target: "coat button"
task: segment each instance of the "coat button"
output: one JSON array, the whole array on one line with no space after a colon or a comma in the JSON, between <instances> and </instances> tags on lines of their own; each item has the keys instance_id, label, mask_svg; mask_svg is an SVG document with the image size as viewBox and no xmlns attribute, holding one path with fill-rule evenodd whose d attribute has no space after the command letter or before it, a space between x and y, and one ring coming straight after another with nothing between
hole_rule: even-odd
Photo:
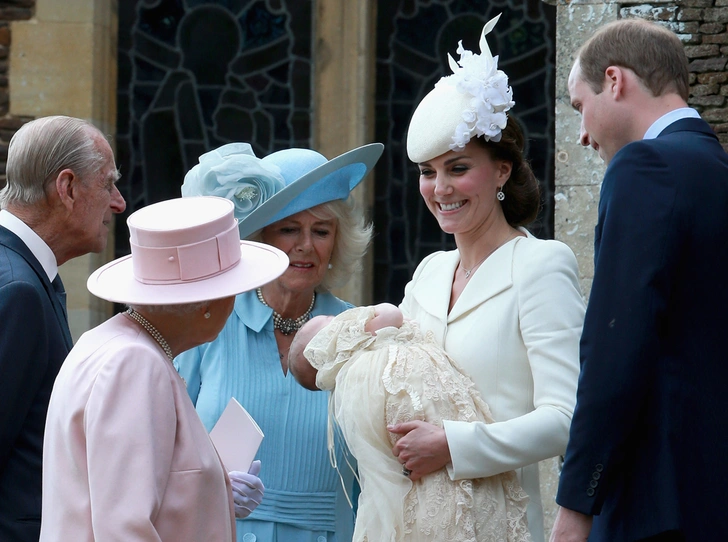
<instances>
[{"instance_id":1,"label":"coat button","mask_svg":"<svg viewBox=\"0 0 728 542\"><path fill-rule=\"evenodd\" d=\"M588 496L592 497L595 493L595 490L592 488L588 488L586 492Z\"/></svg>"},{"instance_id":2,"label":"coat button","mask_svg":"<svg viewBox=\"0 0 728 542\"><path fill-rule=\"evenodd\" d=\"M598 472L602 472L604 468L602 464L598 464L595 466L595 470Z\"/></svg>"},{"instance_id":3,"label":"coat button","mask_svg":"<svg viewBox=\"0 0 728 542\"><path fill-rule=\"evenodd\" d=\"M246 532L242 539L243 542L255 542L257 538L255 534L248 532L247 534Z\"/></svg>"},{"instance_id":4,"label":"coat button","mask_svg":"<svg viewBox=\"0 0 728 542\"><path fill-rule=\"evenodd\" d=\"M327 541L326 537L322 536L318 536L317 538L317 542L327 542Z\"/></svg>"},{"instance_id":5,"label":"coat button","mask_svg":"<svg viewBox=\"0 0 728 542\"><path fill-rule=\"evenodd\" d=\"M590 485L591 488L596 488L598 486L598 482L596 480L592 480L589 485Z\"/></svg>"},{"instance_id":6,"label":"coat button","mask_svg":"<svg viewBox=\"0 0 728 542\"><path fill-rule=\"evenodd\" d=\"M593 479L595 480L599 480L601 475L600 474L600 473L595 471L592 476Z\"/></svg>"}]
</instances>

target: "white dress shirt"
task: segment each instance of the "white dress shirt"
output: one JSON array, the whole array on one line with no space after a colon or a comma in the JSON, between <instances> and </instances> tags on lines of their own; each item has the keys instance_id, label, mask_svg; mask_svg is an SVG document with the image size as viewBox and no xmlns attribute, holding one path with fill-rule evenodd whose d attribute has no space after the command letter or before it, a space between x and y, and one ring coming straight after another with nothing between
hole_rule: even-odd
<instances>
[{"instance_id":1,"label":"white dress shirt","mask_svg":"<svg viewBox=\"0 0 728 542\"><path fill-rule=\"evenodd\" d=\"M4 227L19 237L37 259L52 282L58 274L57 260L53 252L47 244L27 225L21 220L7 210L0 210L0 226Z\"/></svg>"}]
</instances>

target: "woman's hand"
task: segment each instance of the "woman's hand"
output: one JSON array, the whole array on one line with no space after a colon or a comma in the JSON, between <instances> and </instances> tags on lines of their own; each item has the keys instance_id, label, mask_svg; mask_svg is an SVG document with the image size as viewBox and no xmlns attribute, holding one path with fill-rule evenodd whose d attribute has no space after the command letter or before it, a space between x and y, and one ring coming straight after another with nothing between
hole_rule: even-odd
<instances>
[{"instance_id":1,"label":"woman's hand","mask_svg":"<svg viewBox=\"0 0 728 542\"><path fill-rule=\"evenodd\" d=\"M245 518L252 513L262 500L264 493L264 485L257 475L260 473L261 463L259 460L255 460L251 465L248 473L237 471L233 471L229 473L232 489L235 513L235 517L241 519Z\"/></svg>"},{"instance_id":2,"label":"woman's hand","mask_svg":"<svg viewBox=\"0 0 728 542\"><path fill-rule=\"evenodd\" d=\"M409 478L414 481L426 475L441 469L451 461L450 453L444 429L423 421L413 421L387 427L389 432L396 434L403 435L393 447L393 453L399 460L403 467L411 471Z\"/></svg>"}]
</instances>

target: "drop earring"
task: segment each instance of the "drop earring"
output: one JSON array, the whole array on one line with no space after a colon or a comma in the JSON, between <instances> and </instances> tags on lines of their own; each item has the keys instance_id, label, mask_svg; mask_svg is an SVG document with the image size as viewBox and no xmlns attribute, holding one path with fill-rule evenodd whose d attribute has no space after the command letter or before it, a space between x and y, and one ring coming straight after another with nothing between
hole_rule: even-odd
<instances>
[{"instance_id":1,"label":"drop earring","mask_svg":"<svg viewBox=\"0 0 728 542\"><path fill-rule=\"evenodd\" d=\"M498 187L496 195L497 200L502 202L505 198L505 195L502 189L502 187Z\"/></svg>"},{"instance_id":2,"label":"drop earring","mask_svg":"<svg viewBox=\"0 0 728 542\"><path fill-rule=\"evenodd\" d=\"M328 269L330 270L333 269L333 264L329 263L328 265Z\"/></svg>"}]
</instances>

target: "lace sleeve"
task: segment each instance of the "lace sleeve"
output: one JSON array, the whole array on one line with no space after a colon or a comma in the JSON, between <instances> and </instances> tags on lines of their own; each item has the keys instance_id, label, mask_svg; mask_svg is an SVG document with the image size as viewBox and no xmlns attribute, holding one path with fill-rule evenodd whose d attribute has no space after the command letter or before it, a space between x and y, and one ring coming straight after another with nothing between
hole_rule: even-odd
<instances>
[{"instance_id":1,"label":"lace sleeve","mask_svg":"<svg viewBox=\"0 0 728 542\"><path fill-rule=\"evenodd\" d=\"M328 325L318 332L305 348L304 354L314 368L318 370L316 384L319 389L326 390L334 389L337 373L356 351L367 348L376 338L364 330L366 323L374 317L374 307L360 307L347 310L335 317Z\"/></svg>"}]
</instances>

